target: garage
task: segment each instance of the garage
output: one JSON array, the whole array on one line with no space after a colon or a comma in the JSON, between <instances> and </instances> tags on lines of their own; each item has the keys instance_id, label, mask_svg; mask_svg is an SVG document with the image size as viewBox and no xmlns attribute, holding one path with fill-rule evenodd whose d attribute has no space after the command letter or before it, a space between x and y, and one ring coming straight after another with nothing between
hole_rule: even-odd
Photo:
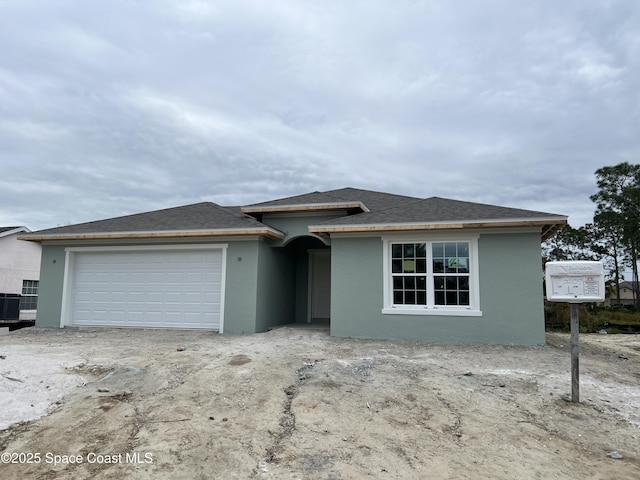
<instances>
[{"instance_id":1,"label":"garage","mask_svg":"<svg viewBox=\"0 0 640 480\"><path fill-rule=\"evenodd\" d=\"M62 315L64 324L76 326L92 326L201 329L222 330L224 289L224 271L226 246L194 246L188 247L156 246L152 247L92 247L67 249L67 278L65 282L67 313Z\"/></svg>"}]
</instances>

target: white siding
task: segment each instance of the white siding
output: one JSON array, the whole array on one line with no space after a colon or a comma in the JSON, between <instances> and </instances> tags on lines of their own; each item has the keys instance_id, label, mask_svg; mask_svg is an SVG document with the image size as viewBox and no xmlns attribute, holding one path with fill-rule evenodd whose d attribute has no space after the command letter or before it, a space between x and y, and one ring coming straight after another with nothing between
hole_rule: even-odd
<instances>
[{"instance_id":1,"label":"white siding","mask_svg":"<svg viewBox=\"0 0 640 480\"><path fill-rule=\"evenodd\" d=\"M4 237L0 237L0 293L6 293L21 294L23 280L39 280L41 255L41 247L39 243L25 241L16 239L21 234L12 234Z\"/></svg>"}]
</instances>

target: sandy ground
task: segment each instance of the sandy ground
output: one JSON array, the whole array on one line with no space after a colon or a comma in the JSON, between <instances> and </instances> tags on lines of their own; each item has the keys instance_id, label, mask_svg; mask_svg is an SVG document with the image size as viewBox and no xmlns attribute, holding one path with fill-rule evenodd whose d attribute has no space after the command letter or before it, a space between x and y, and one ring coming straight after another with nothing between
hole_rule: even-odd
<instances>
[{"instance_id":1,"label":"sandy ground","mask_svg":"<svg viewBox=\"0 0 640 480\"><path fill-rule=\"evenodd\" d=\"M248 336L223 336L205 332L108 329L22 329L0 339L0 406L6 424L21 418L42 418L16 423L0 430L0 479L84 479L88 478L185 479L237 478L244 479L551 479L639 479L640 470L640 338L636 335L581 335L581 403L573 404L561 398L570 391L570 356L568 335L548 334L546 347L427 344L330 338L322 328L283 327L267 333Z\"/></svg>"}]
</instances>

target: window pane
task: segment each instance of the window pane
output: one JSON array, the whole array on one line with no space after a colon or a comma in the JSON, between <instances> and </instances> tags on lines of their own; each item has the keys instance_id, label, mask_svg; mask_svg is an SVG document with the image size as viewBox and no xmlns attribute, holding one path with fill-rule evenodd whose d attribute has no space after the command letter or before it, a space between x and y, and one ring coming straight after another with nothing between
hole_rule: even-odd
<instances>
[{"instance_id":1,"label":"window pane","mask_svg":"<svg viewBox=\"0 0 640 480\"><path fill-rule=\"evenodd\" d=\"M403 272L406 273L414 273L415 271L415 261L413 260L404 260L403 265Z\"/></svg>"},{"instance_id":2,"label":"window pane","mask_svg":"<svg viewBox=\"0 0 640 480\"><path fill-rule=\"evenodd\" d=\"M461 276L463 277L459 277L459 289L462 290L469 290L469 277L467 277Z\"/></svg>"},{"instance_id":3,"label":"window pane","mask_svg":"<svg viewBox=\"0 0 640 480\"><path fill-rule=\"evenodd\" d=\"M402 271L402 260L392 260L392 273L401 273Z\"/></svg>"},{"instance_id":4,"label":"window pane","mask_svg":"<svg viewBox=\"0 0 640 480\"><path fill-rule=\"evenodd\" d=\"M408 276L404 278L404 288L408 290L409 289L414 290L415 288L415 277L411 276Z\"/></svg>"},{"instance_id":5,"label":"window pane","mask_svg":"<svg viewBox=\"0 0 640 480\"><path fill-rule=\"evenodd\" d=\"M400 289L400 291L394 290L394 304L403 304L403 293Z\"/></svg>"},{"instance_id":6,"label":"window pane","mask_svg":"<svg viewBox=\"0 0 640 480\"><path fill-rule=\"evenodd\" d=\"M457 277L447 277L446 280L446 289L449 290L457 290L458 286Z\"/></svg>"},{"instance_id":7,"label":"window pane","mask_svg":"<svg viewBox=\"0 0 640 480\"><path fill-rule=\"evenodd\" d=\"M444 244L442 243L433 243L432 248L432 253L434 257L444 257Z\"/></svg>"},{"instance_id":8,"label":"window pane","mask_svg":"<svg viewBox=\"0 0 640 480\"><path fill-rule=\"evenodd\" d=\"M419 305L426 305L426 292L422 291L418 291L417 294L416 303Z\"/></svg>"},{"instance_id":9,"label":"window pane","mask_svg":"<svg viewBox=\"0 0 640 480\"><path fill-rule=\"evenodd\" d=\"M463 273L469 273L469 242L457 242L458 260L458 272Z\"/></svg>"},{"instance_id":10,"label":"window pane","mask_svg":"<svg viewBox=\"0 0 640 480\"><path fill-rule=\"evenodd\" d=\"M458 292L454 291L453 292L447 291L446 294L446 305L456 305L458 304L457 299L457 293Z\"/></svg>"},{"instance_id":11,"label":"window pane","mask_svg":"<svg viewBox=\"0 0 640 480\"><path fill-rule=\"evenodd\" d=\"M393 288L394 290L403 288L403 277L401 276L394 276L393 279Z\"/></svg>"},{"instance_id":12,"label":"window pane","mask_svg":"<svg viewBox=\"0 0 640 480\"><path fill-rule=\"evenodd\" d=\"M392 258L402 258L402 245L400 244L392 244Z\"/></svg>"},{"instance_id":13,"label":"window pane","mask_svg":"<svg viewBox=\"0 0 640 480\"><path fill-rule=\"evenodd\" d=\"M406 291L405 294L405 304L415 304L415 292L413 291Z\"/></svg>"},{"instance_id":14,"label":"window pane","mask_svg":"<svg viewBox=\"0 0 640 480\"><path fill-rule=\"evenodd\" d=\"M434 258L433 263L433 269L434 273L443 273L444 271L444 259L438 259Z\"/></svg>"},{"instance_id":15,"label":"window pane","mask_svg":"<svg viewBox=\"0 0 640 480\"><path fill-rule=\"evenodd\" d=\"M445 295L443 291L436 291L434 300L436 305L445 305L444 299L445 297Z\"/></svg>"},{"instance_id":16,"label":"window pane","mask_svg":"<svg viewBox=\"0 0 640 480\"><path fill-rule=\"evenodd\" d=\"M414 257L414 244L405 244L403 245L404 249L404 256L405 258L410 257Z\"/></svg>"},{"instance_id":17,"label":"window pane","mask_svg":"<svg viewBox=\"0 0 640 480\"><path fill-rule=\"evenodd\" d=\"M445 246L445 256L448 257L456 257L457 255L457 245L458 244L449 242L444 244Z\"/></svg>"},{"instance_id":18,"label":"window pane","mask_svg":"<svg viewBox=\"0 0 640 480\"><path fill-rule=\"evenodd\" d=\"M457 257L447 257L445 260L445 271L451 273L456 273L457 271L457 267L458 261Z\"/></svg>"},{"instance_id":19,"label":"window pane","mask_svg":"<svg viewBox=\"0 0 640 480\"><path fill-rule=\"evenodd\" d=\"M416 252L415 256L419 258L426 258L426 244L424 243L418 243L420 244L416 244Z\"/></svg>"},{"instance_id":20,"label":"window pane","mask_svg":"<svg viewBox=\"0 0 640 480\"><path fill-rule=\"evenodd\" d=\"M437 290L444 290L445 282L445 278L447 277L438 276L440 277L434 277L434 288Z\"/></svg>"},{"instance_id":21,"label":"window pane","mask_svg":"<svg viewBox=\"0 0 640 480\"><path fill-rule=\"evenodd\" d=\"M458 257L458 272L461 273L469 273L468 260L470 260L466 257Z\"/></svg>"},{"instance_id":22,"label":"window pane","mask_svg":"<svg viewBox=\"0 0 640 480\"><path fill-rule=\"evenodd\" d=\"M417 260L416 261L416 273L426 273L426 259L419 259Z\"/></svg>"},{"instance_id":23,"label":"window pane","mask_svg":"<svg viewBox=\"0 0 640 480\"><path fill-rule=\"evenodd\" d=\"M466 292L463 291L459 292L459 305L469 305L470 303L469 298L469 292Z\"/></svg>"},{"instance_id":24,"label":"window pane","mask_svg":"<svg viewBox=\"0 0 640 480\"><path fill-rule=\"evenodd\" d=\"M420 290L426 290L426 277L416 277L416 288Z\"/></svg>"}]
</instances>

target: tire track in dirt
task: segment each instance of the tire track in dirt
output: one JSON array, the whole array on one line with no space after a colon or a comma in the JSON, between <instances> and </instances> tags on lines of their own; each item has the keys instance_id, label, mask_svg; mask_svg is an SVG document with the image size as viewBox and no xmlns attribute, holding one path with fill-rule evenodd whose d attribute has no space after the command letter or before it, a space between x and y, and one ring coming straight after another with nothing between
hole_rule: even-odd
<instances>
[{"instance_id":1,"label":"tire track in dirt","mask_svg":"<svg viewBox=\"0 0 640 480\"><path fill-rule=\"evenodd\" d=\"M316 363L310 360L306 360L301 367L297 369L296 374L297 378L296 382L283 389L286 397L283 407L283 412L279 424L281 431L275 436L273 444L266 449L266 456L263 461L269 463L278 461L277 455L282 449L281 444L292 435L296 428L296 419L295 414L292 410L292 405L293 401L298 394L301 387L311 378L310 373Z\"/></svg>"}]
</instances>

